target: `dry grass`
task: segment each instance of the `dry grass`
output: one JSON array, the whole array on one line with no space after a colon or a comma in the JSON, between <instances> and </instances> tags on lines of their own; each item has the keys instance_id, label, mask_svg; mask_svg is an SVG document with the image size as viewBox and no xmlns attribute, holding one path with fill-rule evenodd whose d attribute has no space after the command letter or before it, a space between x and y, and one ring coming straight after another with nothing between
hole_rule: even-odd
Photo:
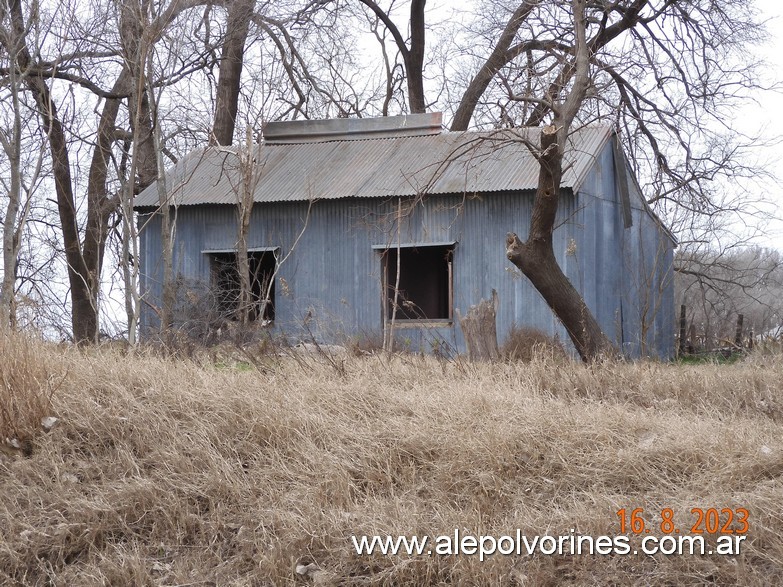
<instances>
[{"instance_id":1,"label":"dry grass","mask_svg":"<svg viewBox=\"0 0 783 587\"><path fill-rule=\"evenodd\" d=\"M36 352L40 344L28 339L0 333L0 448L3 452L12 453L15 446L28 455L31 451L33 438L40 428L42 418L48 416L51 409L50 397L53 390L52 374L47 364L49 358Z\"/></svg>"},{"instance_id":2,"label":"dry grass","mask_svg":"<svg viewBox=\"0 0 783 587\"><path fill-rule=\"evenodd\" d=\"M783 565L783 433L783 357L761 356L736 365L669 366L654 363L556 366L540 359L524 365L463 365L413 357L348 359L345 376L326 365L304 366L287 359L260 372L241 365L200 366L193 363L97 350L82 352L36 346L31 360L48 370L47 377L66 377L52 401L60 422L51 433L37 436L31 458L0 458L0 585L303 585L314 581L295 573L296 564L314 562L323 570L314 579L320 585L776 585ZM747 507L751 528L742 556L494 556L483 562L474 557L356 555L350 541L351 534L452 534L455 528L475 534L569 534L617 534L620 507L657 511L666 506L689 520L691 507Z\"/></svg>"},{"instance_id":3,"label":"dry grass","mask_svg":"<svg viewBox=\"0 0 783 587\"><path fill-rule=\"evenodd\" d=\"M562 344L554 338L539 330L534 328L512 325L507 337L500 350L501 355L505 360L514 361L529 362L535 359L544 360L549 359L559 361L568 361L568 356Z\"/></svg>"}]
</instances>

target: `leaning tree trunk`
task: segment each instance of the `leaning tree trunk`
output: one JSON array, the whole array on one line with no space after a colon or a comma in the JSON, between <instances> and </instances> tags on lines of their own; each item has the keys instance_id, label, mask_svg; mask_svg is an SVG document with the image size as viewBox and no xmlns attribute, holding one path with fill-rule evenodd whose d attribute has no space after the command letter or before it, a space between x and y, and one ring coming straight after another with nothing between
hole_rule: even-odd
<instances>
[{"instance_id":1,"label":"leaning tree trunk","mask_svg":"<svg viewBox=\"0 0 783 587\"><path fill-rule=\"evenodd\" d=\"M537 1L521 2L506 25L490 55L471 80L463 95L453 118L450 131L467 131L477 105L497 73L526 47L530 47L531 43L519 43L511 47L521 26L538 3Z\"/></svg>"},{"instance_id":2,"label":"leaning tree trunk","mask_svg":"<svg viewBox=\"0 0 783 587\"><path fill-rule=\"evenodd\" d=\"M532 213L529 237L523 244L515 233L508 233L506 244L506 256L528 278L565 327L570 338L583 361L595 360L603 356L616 356L616 349L602 330L581 296L565 275L558 264L554 253L552 237L557 209L561 182L563 149L559 144L558 135L561 129L553 125L543 128L541 136L541 144L539 181Z\"/></svg>"}]
</instances>

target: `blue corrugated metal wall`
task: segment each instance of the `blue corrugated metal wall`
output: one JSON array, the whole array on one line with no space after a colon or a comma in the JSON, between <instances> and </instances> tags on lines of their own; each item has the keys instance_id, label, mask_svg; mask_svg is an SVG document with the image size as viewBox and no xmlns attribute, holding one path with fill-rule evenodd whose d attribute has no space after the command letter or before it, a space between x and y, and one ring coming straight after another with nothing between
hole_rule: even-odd
<instances>
[{"instance_id":1,"label":"blue corrugated metal wall","mask_svg":"<svg viewBox=\"0 0 783 587\"><path fill-rule=\"evenodd\" d=\"M582 233L583 253L577 252L578 263L583 264L583 296L604 330L629 357L650 356L667 359L674 355L673 242L650 213L637 186L624 162L620 163L622 169L628 176L629 196L631 208L632 227L624 228L619 191L616 187L612 149L609 144L596 159L595 164L579 191L578 224Z\"/></svg>"},{"instance_id":2,"label":"blue corrugated metal wall","mask_svg":"<svg viewBox=\"0 0 783 587\"><path fill-rule=\"evenodd\" d=\"M308 214L308 203L255 204L248 247L279 247L282 258L289 253L299 233L307 226L295 250L279 268L274 329L296 337L301 335L304 316L313 316L308 327L324 342L347 336L383 337L381 260L377 245L395 246L397 233L394 222L398 200L354 199L316 202ZM634 357L642 350L639 320L646 297L656 293L658 314L652 317L647 335L647 352L667 358L673 347L674 309L669 285L660 296L655 281L642 277L654 268L665 275L671 263L671 246L638 201L634 206L634 226L624 230L614 183L610 145L601 154L576 198L569 193L562 198L553 242L557 258L567 275L583 294L606 333ZM567 341L566 333L535 289L505 258L505 233L515 231L523 241L527 236L533 193L488 193L477 197L435 196L418 203L401 224L400 242L425 244L456 241L453 260L454 307L463 312L496 289L499 295L498 333L501 343L513 323L535 327ZM236 240L236 216L233 206L183 206L177 212L175 256L175 271L188 285L210 282L209 259L204 250L234 248ZM457 323L447 327L396 329L397 340L413 349L427 350L443 344L460 352L466 349ZM159 223L153 218L142 233L143 285L151 302L160 299ZM154 314L146 311L141 327L154 328ZM661 248L664 260L656 265L649 254Z\"/></svg>"}]
</instances>

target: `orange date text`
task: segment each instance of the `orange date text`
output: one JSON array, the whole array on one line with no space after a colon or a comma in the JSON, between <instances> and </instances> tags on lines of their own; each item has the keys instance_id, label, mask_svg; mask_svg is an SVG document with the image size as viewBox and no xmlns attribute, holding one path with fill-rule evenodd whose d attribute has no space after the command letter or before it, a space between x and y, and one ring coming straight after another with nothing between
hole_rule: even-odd
<instances>
[{"instance_id":1,"label":"orange date text","mask_svg":"<svg viewBox=\"0 0 783 587\"><path fill-rule=\"evenodd\" d=\"M663 508L655 515L645 515L644 508L620 509L616 513L620 520L620 534L649 534L656 531L665 534L746 534L749 530L749 513L747 509L739 507L733 508L692 508L689 515L679 515L676 520L673 508ZM653 521L659 517L661 522Z\"/></svg>"}]
</instances>

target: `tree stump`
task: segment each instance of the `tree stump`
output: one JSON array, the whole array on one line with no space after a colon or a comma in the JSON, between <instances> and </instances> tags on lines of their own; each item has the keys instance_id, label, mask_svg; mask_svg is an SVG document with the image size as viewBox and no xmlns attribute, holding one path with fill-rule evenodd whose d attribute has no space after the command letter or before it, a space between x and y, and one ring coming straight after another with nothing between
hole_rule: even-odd
<instances>
[{"instance_id":1,"label":"tree stump","mask_svg":"<svg viewBox=\"0 0 783 587\"><path fill-rule=\"evenodd\" d=\"M456 312L467 345L469 360L474 361L494 361L499 359L496 325L496 314L498 306L498 298L497 293L493 288L491 301L482 299L477 305L472 305L464 318L457 309Z\"/></svg>"}]
</instances>

